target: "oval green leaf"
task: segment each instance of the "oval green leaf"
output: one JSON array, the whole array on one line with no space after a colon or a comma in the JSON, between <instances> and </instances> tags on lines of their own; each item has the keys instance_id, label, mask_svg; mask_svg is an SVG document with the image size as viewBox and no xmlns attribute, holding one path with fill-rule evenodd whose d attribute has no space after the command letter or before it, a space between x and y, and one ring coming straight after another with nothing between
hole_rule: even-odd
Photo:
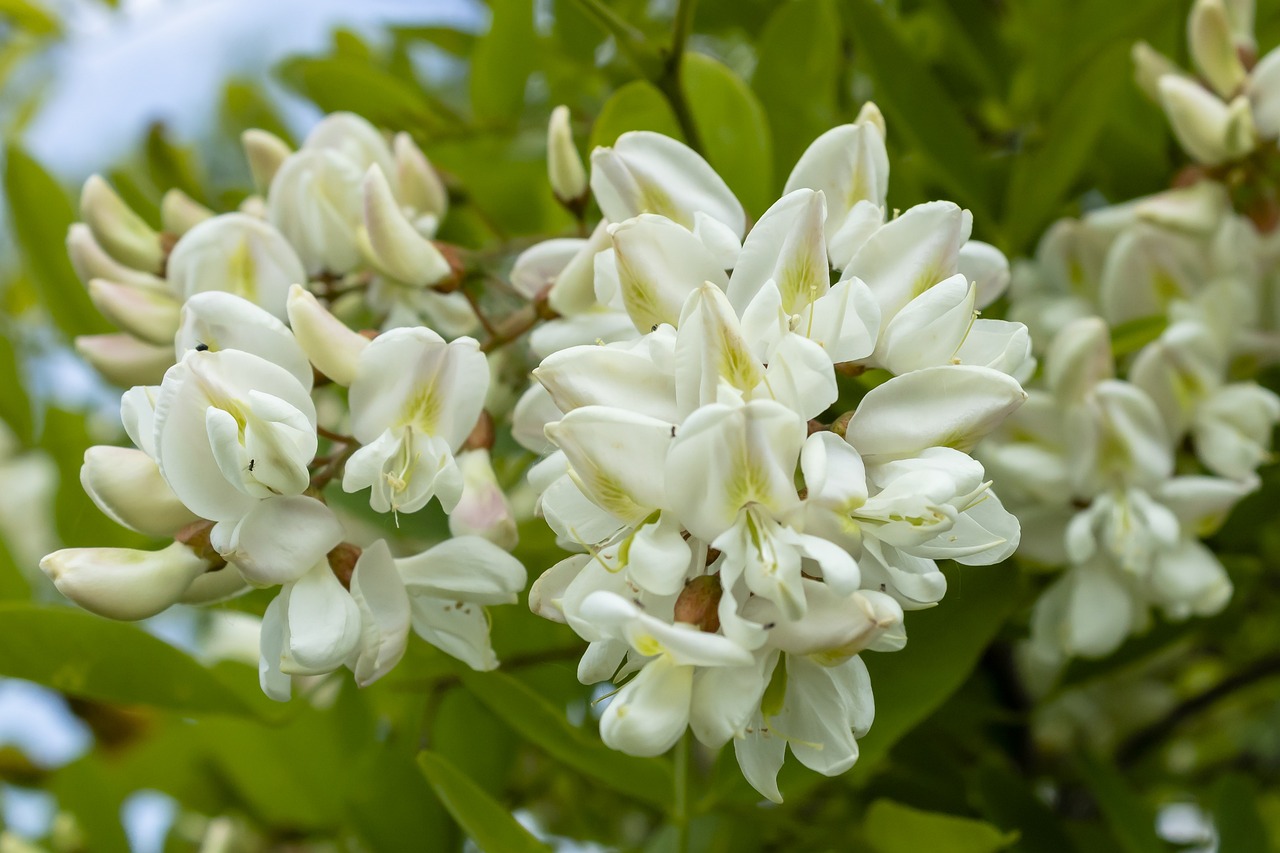
<instances>
[{"instance_id":1,"label":"oval green leaf","mask_svg":"<svg viewBox=\"0 0 1280 853\"><path fill-rule=\"evenodd\" d=\"M439 754L426 751L419 755L419 764L434 791L448 812L484 853L546 853L549 849L535 838L513 818L508 809L492 799L454 764Z\"/></svg>"}]
</instances>

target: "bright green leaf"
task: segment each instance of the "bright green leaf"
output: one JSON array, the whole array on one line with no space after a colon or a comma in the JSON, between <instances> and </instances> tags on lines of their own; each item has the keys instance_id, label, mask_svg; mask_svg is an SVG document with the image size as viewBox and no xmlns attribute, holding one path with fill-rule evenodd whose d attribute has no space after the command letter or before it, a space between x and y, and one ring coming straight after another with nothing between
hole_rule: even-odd
<instances>
[{"instance_id":1,"label":"bright green leaf","mask_svg":"<svg viewBox=\"0 0 1280 853\"><path fill-rule=\"evenodd\" d=\"M605 103L595 121L590 136L589 150L602 146L611 146L622 133L635 130L649 130L661 133L683 141L678 121L664 95L653 85L645 81L634 81L616 89Z\"/></svg>"},{"instance_id":2,"label":"bright green leaf","mask_svg":"<svg viewBox=\"0 0 1280 853\"><path fill-rule=\"evenodd\" d=\"M489 32L479 40L472 55L470 86L471 103L476 117L483 122L513 127L522 112L527 81L534 68L535 42L532 0L488 0L493 15Z\"/></svg>"},{"instance_id":3,"label":"bright green leaf","mask_svg":"<svg viewBox=\"0 0 1280 853\"><path fill-rule=\"evenodd\" d=\"M31 0L0 0L0 19L7 19L16 27L34 35L57 35L61 29L58 19L41 5Z\"/></svg>"},{"instance_id":4,"label":"bright green leaf","mask_svg":"<svg viewBox=\"0 0 1280 853\"><path fill-rule=\"evenodd\" d=\"M437 796L456 821L484 853L517 853L538 851L544 853L549 849L535 838L514 819L507 808L493 800L455 765L439 754L426 751L419 755L419 764Z\"/></svg>"},{"instance_id":5,"label":"bright green leaf","mask_svg":"<svg viewBox=\"0 0 1280 853\"><path fill-rule=\"evenodd\" d=\"M779 5L762 32L757 49L758 59L751 83L769 119L774 149L775 178L780 179L787 175L809 143L836 123L836 91L841 49L841 23L834 0L800 0Z\"/></svg>"},{"instance_id":6,"label":"bright green leaf","mask_svg":"<svg viewBox=\"0 0 1280 853\"><path fill-rule=\"evenodd\" d=\"M208 200L195 158L191 150L175 143L170 137L164 125L157 122L149 128L146 141L146 162L149 176L153 184L162 192L174 187L180 190L201 204L207 204Z\"/></svg>"},{"instance_id":7,"label":"bright green leaf","mask_svg":"<svg viewBox=\"0 0 1280 853\"><path fill-rule=\"evenodd\" d=\"M918 61L918 53L903 38L887 17L884 5L873 0L852 0L844 7L850 16L855 43L874 81L873 97L887 115L889 137L899 134L927 160L932 174L953 194L957 202L974 209L982 220L992 208L993 187L985 171L985 159L978 138L957 107L954 98L941 87L929 69Z\"/></svg>"},{"instance_id":8,"label":"bright green leaf","mask_svg":"<svg viewBox=\"0 0 1280 853\"><path fill-rule=\"evenodd\" d=\"M65 250L65 239L69 228L77 219L75 208L59 184L40 164L21 149L11 145L6 150L4 189L10 210L9 220L31 276L37 286L42 302L57 325L69 336L110 331L109 327L89 300L85 286L78 279Z\"/></svg>"},{"instance_id":9,"label":"bright green leaf","mask_svg":"<svg viewBox=\"0 0 1280 853\"><path fill-rule=\"evenodd\" d=\"M863 832L867 841L879 853L918 853L922 851L944 851L948 853L993 853L1006 848L1017 840L1018 833L1005 833L985 822L952 815L920 810L881 798L871 804L864 818Z\"/></svg>"},{"instance_id":10,"label":"bright green leaf","mask_svg":"<svg viewBox=\"0 0 1280 853\"><path fill-rule=\"evenodd\" d=\"M0 602L0 675L25 679L71 695L112 703L145 705L188 713L257 714L269 707L268 700L227 683L186 654L133 625L114 621L69 608Z\"/></svg>"},{"instance_id":11,"label":"bright green leaf","mask_svg":"<svg viewBox=\"0 0 1280 853\"><path fill-rule=\"evenodd\" d=\"M416 87L372 65L346 57L319 58L298 58L287 61L279 69L278 74L286 84L315 103L325 112L348 111L358 113L378 125L412 133L437 131L447 126L446 119L437 114Z\"/></svg>"},{"instance_id":12,"label":"bright green leaf","mask_svg":"<svg viewBox=\"0 0 1280 853\"><path fill-rule=\"evenodd\" d=\"M471 693L526 740L572 768L623 794L662 808L669 805L672 797L672 773L666 764L656 759L635 758L609 749L594 735L569 723L562 708L556 708L519 680L502 673L468 673L463 674L463 683Z\"/></svg>"},{"instance_id":13,"label":"bright green leaf","mask_svg":"<svg viewBox=\"0 0 1280 853\"><path fill-rule=\"evenodd\" d=\"M1080 755L1078 766L1082 776L1115 839L1126 853L1157 853L1166 849L1155 833L1155 818L1152 812L1116 767L1110 763L1088 753Z\"/></svg>"},{"instance_id":14,"label":"bright green leaf","mask_svg":"<svg viewBox=\"0 0 1280 853\"><path fill-rule=\"evenodd\" d=\"M706 158L736 194L750 213L759 217L773 200L773 165L771 135L764 111L758 98L737 75L721 63L703 54L687 53L682 64L681 82Z\"/></svg>"}]
</instances>

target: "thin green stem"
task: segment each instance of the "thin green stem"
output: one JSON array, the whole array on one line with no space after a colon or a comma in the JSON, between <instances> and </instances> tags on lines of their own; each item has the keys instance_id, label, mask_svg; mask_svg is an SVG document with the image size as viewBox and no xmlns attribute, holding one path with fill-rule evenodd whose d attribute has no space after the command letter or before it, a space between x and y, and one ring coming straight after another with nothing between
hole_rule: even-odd
<instances>
[{"instance_id":1,"label":"thin green stem","mask_svg":"<svg viewBox=\"0 0 1280 853\"><path fill-rule=\"evenodd\" d=\"M680 739L674 749L674 774L672 822L677 831L677 853L689 853L689 789L690 739L687 731Z\"/></svg>"},{"instance_id":2,"label":"thin green stem","mask_svg":"<svg viewBox=\"0 0 1280 853\"><path fill-rule=\"evenodd\" d=\"M689 105L684 93L681 76L684 56L693 23L697 0L679 0L673 21L671 44L663 63L661 76L654 82L667 98L671 105L688 145L703 154L699 134Z\"/></svg>"}]
</instances>

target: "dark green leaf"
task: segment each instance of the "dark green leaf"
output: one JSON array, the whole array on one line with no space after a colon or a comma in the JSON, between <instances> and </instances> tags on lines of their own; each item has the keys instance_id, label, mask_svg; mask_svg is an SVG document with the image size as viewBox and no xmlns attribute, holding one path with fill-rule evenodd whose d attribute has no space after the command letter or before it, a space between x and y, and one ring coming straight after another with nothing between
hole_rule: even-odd
<instances>
[{"instance_id":1,"label":"dark green leaf","mask_svg":"<svg viewBox=\"0 0 1280 853\"><path fill-rule=\"evenodd\" d=\"M11 145L6 150L4 188L10 211L10 222L19 247L45 307L55 322L67 336L107 332L110 328L89 300L85 286L78 279L65 251L65 239L69 228L77 219L75 208L57 181L42 168L40 164L21 149Z\"/></svg>"},{"instance_id":2,"label":"dark green leaf","mask_svg":"<svg viewBox=\"0 0 1280 853\"><path fill-rule=\"evenodd\" d=\"M899 133L927 160L931 172L954 196L957 202L972 208L981 220L987 218L992 208L993 187L984 172L986 164L978 138L956 106L954 98L942 88L929 70L917 60L916 53L887 18L884 6L874 0L851 0L845 7L851 17L854 41L874 80L874 99L887 115L890 138Z\"/></svg>"},{"instance_id":3,"label":"dark green leaf","mask_svg":"<svg viewBox=\"0 0 1280 853\"><path fill-rule=\"evenodd\" d=\"M25 389L25 378L14 339L0 332L0 387L6 390L0 396L0 417L23 446L29 445L33 439L33 424L31 404Z\"/></svg>"},{"instance_id":4,"label":"dark green leaf","mask_svg":"<svg viewBox=\"0 0 1280 853\"><path fill-rule=\"evenodd\" d=\"M863 831L868 842L879 853L917 853L921 851L945 851L949 853L993 853L1006 848L1019 838L1017 832L1005 833L988 823L958 816L920 810L884 799L873 802L865 814Z\"/></svg>"},{"instance_id":5,"label":"dark green leaf","mask_svg":"<svg viewBox=\"0 0 1280 853\"><path fill-rule=\"evenodd\" d=\"M1218 835L1218 849L1225 852L1258 853L1271 849L1269 834L1259 810L1258 794L1256 783L1248 777L1238 774L1230 774L1220 779L1214 789L1214 820Z\"/></svg>"},{"instance_id":6,"label":"dark green leaf","mask_svg":"<svg viewBox=\"0 0 1280 853\"><path fill-rule=\"evenodd\" d=\"M758 43L758 62L752 77L752 85L769 119L774 149L775 178L785 176L811 141L836 123L836 90L841 47L841 23L834 0L800 0L780 5L768 21Z\"/></svg>"},{"instance_id":7,"label":"dark green leaf","mask_svg":"<svg viewBox=\"0 0 1280 853\"><path fill-rule=\"evenodd\" d=\"M147 705L186 713L257 714L267 711L270 701L256 694L258 685L231 685L181 651L130 624L116 622L68 608L0 602L0 675L29 680L71 695L113 703Z\"/></svg>"},{"instance_id":8,"label":"dark green leaf","mask_svg":"<svg viewBox=\"0 0 1280 853\"><path fill-rule=\"evenodd\" d=\"M201 204L209 204L198 166L191 151L174 143L163 124L155 123L149 128L146 141L146 160L149 177L154 185L162 192L175 187Z\"/></svg>"},{"instance_id":9,"label":"dark green leaf","mask_svg":"<svg viewBox=\"0 0 1280 853\"><path fill-rule=\"evenodd\" d=\"M706 158L737 195L749 213L759 217L774 199L772 145L768 124L759 100L747 85L725 65L703 54L688 53L683 60L681 82Z\"/></svg>"},{"instance_id":10,"label":"dark green leaf","mask_svg":"<svg viewBox=\"0 0 1280 853\"><path fill-rule=\"evenodd\" d=\"M561 762L619 792L659 807L669 806L672 796L672 774L667 764L658 760L631 757L608 748L594 735L569 723L562 708L556 708L519 680L499 672L469 673L462 675L465 687L494 713L525 739Z\"/></svg>"},{"instance_id":11,"label":"dark green leaf","mask_svg":"<svg viewBox=\"0 0 1280 853\"><path fill-rule=\"evenodd\" d=\"M1082 776L1115 839L1127 853L1157 853L1166 849L1155 833L1155 816L1118 769L1108 762L1084 752L1077 763Z\"/></svg>"},{"instance_id":12,"label":"dark green leaf","mask_svg":"<svg viewBox=\"0 0 1280 853\"><path fill-rule=\"evenodd\" d=\"M876 702L876 719L869 733L859 741L860 757L852 772L858 778L868 778L893 744L932 713L962 685L1018 600L1019 580L1016 567L1010 563L988 567L953 566L945 570L949 584L947 595L940 607L911 613L907 648L891 654L866 653L861 656L868 666Z\"/></svg>"},{"instance_id":13,"label":"dark green leaf","mask_svg":"<svg viewBox=\"0 0 1280 853\"><path fill-rule=\"evenodd\" d=\"M1061 825L1059 819L1047 805L1038 798L1030 788L1026 779L1009 770L987 765L976 772L971 789L981 806L983 814L1000 827L1019 831L1020 837L1015 849L1029 853L1052 850L1066 853L1073 850L1073 843Z\"/></svg>"},{"instance_id":14,"label":"dark green leaf","mask_svg":"<svg viewBox=\"0 0 1280 853\"><path fill-rule=\"evenodd\" d=\"M1120 89L1115 82L1128 74L1129 52L1124 45L1108 51L1088 68L1055 103L1039 133L1043 144L1018 155L1012 172L1006 204L1004 233L1010 250L1026 252L1047 224L1060 213L1065 195L1070 191L1093 153Z\"/></svg>"},{"instance_id":15,"label":"dark green leaf","mask_svg":"<svg viewBox=\"0 0 1280 853\"><path fill-rule=\"evenodd\" d=\"M616 89L605 103L595 121L590 136L589 150L599 146L610 146L624 132L635 130L650 130L683 140L678 121L664 95L653 85L645 81L634 81Z\"/></svg>"},{"instance_id":16,"label":"dark green leaf","mask_svg":"<svg viewBox=\"0 0 1280 853\"><path fill-rule=\"evenodd\" d=\"M449 760L438 754L427 751L419 754L419 764L437 796L456 821L484 853L517 853L538 851L543 852L549 849L537 840L514 819L507 808L492 799Z\"/></svg>"},{"instance_id":17,"label":"dark green leaf","mask_svg":"<svg viewBox=\"0 0 1280 853\"><path fill-rule=\"evenodd\" d=\"M472 56L470 87L471 102L476 118L485 123L514 126L522 111L526 84L533 69L535 37L532 0L490 0L492 21L489 32L479 40Z\"/></svg>"}]
</instances>

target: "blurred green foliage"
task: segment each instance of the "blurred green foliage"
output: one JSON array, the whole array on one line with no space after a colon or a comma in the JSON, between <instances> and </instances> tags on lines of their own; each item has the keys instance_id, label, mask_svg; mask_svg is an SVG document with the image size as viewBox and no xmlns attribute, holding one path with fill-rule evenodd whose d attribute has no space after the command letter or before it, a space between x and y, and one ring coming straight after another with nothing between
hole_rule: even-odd
<instances>
[{"instance_id":1,"label":"blurred green foliage","mask_svg":"<svg viewBox=\"0 0 1280 853\"><path fill-rule=\"evenodd\" d=\"M1127 51L1139 37L1176 56L1188 2L1181 0L787 0L702 0L683 29L678 4L628 0L489 0L493 24L482 34L437 27L399 27L375 44L340 31L327 54L293 57L276 68L276 80L325 111L354 110L386 129L409 131L446 175L454 204L440 238L480 249L527 236L571 234L575 223L553 199L543 165L546 118L554 104L569 104L583 151L641 127L697 142L755 217L777 196L797 155L823 130L851 119L869 98L888 116L892 207L949 197L974 210L976 237L1025 256L1048 224L1094 200L1120 200L1164 188L1181 163L1160 115L1132 84ZM49 789L80 824L84 850L122 850L119 804L136 789L163 791L194 815L235 815L269 847L328 840L345 850L460 850L464 833L488 851L543 849L509 814L519 808L552 836L595 841L620 849L674 849L672 761L631 758L606 750L593 729L592 693L575 680L576 637L517 606L496 614L493 634L504 672L473 675L419 642L391 676L364 692L336 677L315 702L268 708L249 669L230 663L211 668L137 628L29 600L34 573L0 546L0 673L61 690L97 736L94 751L66 767L20 773L0 764L5 782ZM1230 563L1238 599L1223 615L1196 624L1157 627L1106 661L1076 663L1050 698L1062 706L1088 700L1091 714L1062 742L1036 743L1032 723L1062 708L1032 704L1011 676L1010 643L1022 634L1036 583L1005 566L952 571L947 605L913 619L908 649L884 661L869 653L878 717L852 773L828 780L788 763L781 778L786 804L763 809L726 755L692 755L692 847L713 850L1150 851L1170 849L1154 832L1157 807L1191 801L1216 818L1224 852L1280 846L1280 706L1274 698L1280 603L1280 475L1269 468L1262 491L1247 500L1213 543ZM101 516L80 490L77 471L85 447L114 437L88 411L69 412L24 391L34 357L54 339L104 330L66 258L62 240L75 215L69 193L20 145L20 125L39 100L17 91L3 173L14 257L6 267L0 342L0 414L20 453L48 453L58 473L53 528L66 545L138 545L138 539ZM240 130L259 125L288 138L287 125L255 82L231 79L219 104L217 137L189 147L153 126L110 176L127 200L155 223L161 192L174 185L219 211L235 207L249 183L230 151ZM32 0L0 0L0 93L21 60L61 37L58 18ZM1174 704L1144 720L1111 713L1119 685L1143 686L1171 685ZM559 557L547 531L527 524L518 553L534 578ZM442 82L420 74L423 53L446 57L466 72ZM1260 4L1260 44L1280 43L1280 4ZM192 836L175 828L168 849L196 849ZM226 606L262 611L253 596Z\"/></svg>"}]
</instances>

